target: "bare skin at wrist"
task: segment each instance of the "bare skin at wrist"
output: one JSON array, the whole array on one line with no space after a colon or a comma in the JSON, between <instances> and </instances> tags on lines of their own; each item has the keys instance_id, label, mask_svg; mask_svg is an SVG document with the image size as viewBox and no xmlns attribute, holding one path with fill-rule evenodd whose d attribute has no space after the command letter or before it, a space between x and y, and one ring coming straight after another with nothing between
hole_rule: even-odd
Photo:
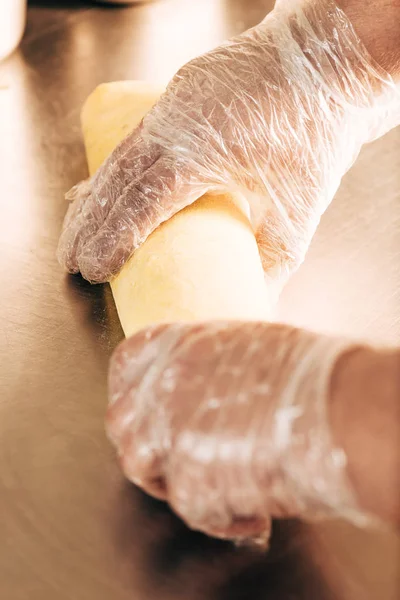
<instances>
[{"instance_id":1,"label":"bare skin at wrist","mask_svg":"<svg viewBox=\"0 0 400 600\"><path fill-rule=\"evenodd\" d=\"M359 37L374 60L393 77L396 82L400 82L400 0L336 0L337 4L346 14L353 25Z\"/></svg>"},{"instance_id":2,"label":"bare skin at wrist","mask_svg":"<svg viewBox=\"0 0 400 600\"><path fill-rule=\"evenodd\" d=\"M363 510L400 527L400 350L377 351L365 346L345 354L339 360L333 373L331 395L331 421L335 444L343 448L348 458L348 475L360 506Z\"/></svg>"}]
</instances>

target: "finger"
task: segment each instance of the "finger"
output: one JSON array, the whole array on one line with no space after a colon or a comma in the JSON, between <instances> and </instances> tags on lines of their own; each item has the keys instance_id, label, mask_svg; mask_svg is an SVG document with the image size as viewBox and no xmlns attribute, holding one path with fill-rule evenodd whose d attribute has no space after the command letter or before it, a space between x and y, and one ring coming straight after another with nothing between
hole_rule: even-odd
<instances>
[{"instance_id":1,"label":"finger","mask_svg":"<svg viewBox=\"0 0 400 600\"><path fill-rule=\"evenodd\" d=\"M194 431L190 426L182 432L174 446L167 471L168 498L173 508L190 527L218 537L229 538L259 537L269 529L270 519L267 509L267 504L254 484L251 461L248 456L248 448L244 448L243 444L248 446L253 442L238 434L238 439L234 441L226 431L221 431L228 423L221 423L220 415L213 414L200 420L198 426L202 431ZM214 432L210 421L219 421L218 430Z\"/></svg>"},{"instance_id":2,"label":"finger","mask_svg":"<svg viewBox=\"0 0 400 600\"><path fill-rule=\"evenodd\" d=\"M120 446L119 455L121 467L126 477L144 490L149 494L159 499L167 500L167 488L165 474L164 453L158 444L154 447L150 447L148 440L151 418L148 414L133 431L132 428L127 431Z\"/></svg>"},{"instance_id":3,"label":"finger","mask_svg":"<svg viewBox=\"0 0 400 600\"><path fill-rule=\"evenodd\" d=\"M174 351L174 343L180 339L180 326L172 327L161 325L140 333L120 345L112 359L109 384L111 402L107 414L106 426L108 434L118 450L123 471L129 479L156 497L165 497L164 472L164 459L170 446L172 430L167 408L164 402L168 380L165 365Z\"/></svg>"},{"instance_id":4,"label":"finger","mask_svg":"<svg viewBox=\"0 0 400 600\"><path fill-rule=\"evenodd\" d=\"M109 404L106 417L106 427L108 435L115 445L119 448L126 431L131 424L137 412L137 403L135 403L135 396L138 388L149 367L156 359L158 352L158 338L167 326L162 325L144 330L122 342L115 351L111 359L108 382L109 392Z\"/></svg>"},{"instance_id":5,"label":"finger","mask_svg":"<svg viewBox=\"0 0 400 600\"><path fill-rule=\"evenodd\" d=\"M259 484L260 478L253 465L253 456L260 429L267 417L265 407L265 388L262 384L262 371L254 365L260 362L261 347L259 343L260 325L236 324L217 330L212 326L208 328L214 351L209 352L213 358L213 369L199 357L197 369L205 367L209 377L203 379L202 388L197 395L199 402L173 442L167 470L168 494L172 506L192 528L223 537L247 537L251 534L258 535L269 526L269 516L266 503Z\"/></svg>"},{"instance_id":6,"label":"finger","mask_svg":"<svg viewBox=\"0 0 400 600\"><path fill-rule=\"evenodd\" d=\"M143 140L141 133L141 126L123 140L98 170L92 179L82 183L72 189L73 204L64 222L63 229L59 244L58 255L60 263L71 272L75 272L79 270L77 258L81 248L100 228L117 199L118 200L132 180L138 177L156 161L160 153L158 146L153 143Z\"/></svg>"},{"instance_id":7,"label":"finger","mask_svg":"<svg viewBox=\"0 0 400 600\"><path fill-rule=\"evenodd\" d=\"M197 404L196 389L204 387L204 375L195 376L197 357L202 356L203 372L213 370L211 351L214 345L214 336L209 334L205 326L177 324L172 326L162 325L140 333L120 345L112 359L109 382L110 404L107 415L107 433L118 449L122 467L127 477L156 497L165 497L166 492L164 483L165 467L173 439L185 425L189 414ZM213 333L217 333L217 329L213 328Z\"/></svg>"},{"instance_id":8,"label":"finger","mask_svg":"<svg viewBox=\"0 0 400 600\"><path fill-rule=\"evenodd\" d=\"M76 259L76 250L79 243L80 232L84 226L84 219L82 215L83 207L90 196L91 180L84 180L75 186L66 194L66 198L70 203L62 225L62 231L59 241L57 251L57 258L61 266L71 273L77 273L79 269Z\"/></svg>"},{"instance_id":9,"label":"finger","mask_svg":"<svg viewBox=\"0 0 400 600\"><path fill-rule=\"evenodd\" d=\"M109 279L118 272L129 257L159 225L180 210L193 202L207 190L207 185L199 182L190 170L173 156L162 155L144 172L137 178L132 178L131 182L125 187L109 212L107 217L94 235L87 236L77 251L78 255L77 259L80 271L85 278L93 282L101 282Z\"/></svg>"},{"instance_id":10,"label":"finger","mask_svg":"<svg viewBox=\"0 0 400 600\"><path fill-rule=\"evenodd\" d=\"M106 430L109 437L117 448L122 469L127 478L143 488L153 495L159 498L164 498L164 483L158 449L158 444L150 451L152 420L157 418L157 413L147 408L146 401L151 403L148 395L140 397L141 383L148 375L148 369L155 361L158 350L157 340L165 326L151 330L143 331L122 343L114 354L109 378L110 402L106 417Z\"/></svg>"},{"instance_id":11,"label":"finger","mask_svg":"<svg viewBox=\"0 0 400 600\"><path fill-rule=\"evenodd\" d=\"M272 527L272 520L269 518L258 518L235 518L227 528L222 529L207 527L201 530L209 536L229 540L245 541L248 540L259 543L264 546L267 546L271 535Z\"/></svg>"}]
</instances>

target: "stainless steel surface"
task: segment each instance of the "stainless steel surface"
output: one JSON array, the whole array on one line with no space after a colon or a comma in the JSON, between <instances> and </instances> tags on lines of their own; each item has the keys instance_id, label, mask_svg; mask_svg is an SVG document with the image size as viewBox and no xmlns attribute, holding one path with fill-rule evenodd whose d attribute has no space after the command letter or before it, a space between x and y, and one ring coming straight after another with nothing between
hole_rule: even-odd
<instances>
[{"instance_id":1,"label":"stainless steel surface","mask_svg":"<svg viewBox=\"0 0 400 600\"><path fill-rule=\"evenodd\" d=\"M168 79L183 62L228 36L256 23L271 8L272 2L260 0L164 0L125 8L109 8L82 2L38 2L30 4L26 34L20 50L0 66L0 246L1 252L0 423L0 597L9 600L175 599L196 600L394 600L400 596L400 544L395 534L358 532L345 525L336 523L312 528L289 522L276 525L271 550L266 554L209 539L186 529L163 504L150 499L123 480L103 431L107 365L110 353L122 335L107 287L92 287L77 277L65 277L55 261L55 249L65 207L63 192L87 174L78 118L82 102L99 82L127 78ZM321 329L362 336L388 343L400 342L400 130L367 148L344 182L337 199L325 217L306 262L287 289L282 300L281 318Z\"/></svg>"}]
</instances>

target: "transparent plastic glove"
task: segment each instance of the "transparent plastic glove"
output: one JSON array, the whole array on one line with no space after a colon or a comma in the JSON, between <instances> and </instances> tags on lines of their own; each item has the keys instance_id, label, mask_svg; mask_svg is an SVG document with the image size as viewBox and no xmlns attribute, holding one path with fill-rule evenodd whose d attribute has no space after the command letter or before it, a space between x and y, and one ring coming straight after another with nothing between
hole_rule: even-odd
<instances>
[{"instance_id":1,"label":"transparent plastic glove","mask_svg":"<svg viewBox=\"0 0 400 600\"><path fill-rule=\"evenodd\" d=\"M332 442L328 405L333 371L339 359L357 347L346 341L322 336L283 325L260 323L213 323L215 324L158 326L124 341L114 353L110 371L110 403L107 419L108 434L118 450L124 472L128 478L152 494L168 500L179 515L193 528L222 537L250 537L268 534L271 517L301 516L305 518L341 516L362 524L367 519L358 507L346 473L346 454Z\"/></svg>"},{"instance_id":2,"label":"transparent plastic glove","mask_svg":"<svg viewBox=\"0 0 400 600\"><path fill-rule=\"evenodd\" d=\"M73 202L67 214L59 246L59 260L71 272L79 272L90 281L103 282L114 276L134 251L159 224L209 190L231 191L247 198L265 272L279 284L301 263L320 218L330 202L343 176L358 154L362 144L381 135L400 121L399 91L390 77L374 63L357 37L347 17L331 0L282 0L261 24L184 66L171 81L166 92L137 129L120 144L91 180L76 187L70 195Z\"/></svg>"}]
</instances>

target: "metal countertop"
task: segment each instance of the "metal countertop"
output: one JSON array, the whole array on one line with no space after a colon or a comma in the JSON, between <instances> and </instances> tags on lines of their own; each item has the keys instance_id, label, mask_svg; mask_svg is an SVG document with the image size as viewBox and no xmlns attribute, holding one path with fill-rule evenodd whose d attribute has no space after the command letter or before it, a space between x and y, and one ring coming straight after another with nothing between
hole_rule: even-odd
<instances>
[{"instance_id":1,"label":"metal countertop","mask_svg":"<svg viewBox=\"0 0 400 600\"><path fill-rule=\"evenodd\" d=\"M80 106L95 86L103 81L136 78L167 81L183 62L259 21L274 4L267 0L166 0L124 8L103 7L89 2L53 2L49 0L30 3L27 31L20 49L0 66L0 271L1 277L0 380L0 596L6 600L262 600L394 600L400 597L400 540L393 533L364 533L339 522L310 527L294 522L276 523L271 548L267 555L253 549L240 548L188 531L163 503L153 501L123 479L103 430L107 366L110 354L122 335L108 286L91 286L78 277L64 276L55 259L56 244L65 210L64 192L87 174L79 123ZM299 324L392 344L400 341L400 130L365 148L323 220L306 261L287 288L282 299L280 318Z\"/></svg>"}]
</instances>

